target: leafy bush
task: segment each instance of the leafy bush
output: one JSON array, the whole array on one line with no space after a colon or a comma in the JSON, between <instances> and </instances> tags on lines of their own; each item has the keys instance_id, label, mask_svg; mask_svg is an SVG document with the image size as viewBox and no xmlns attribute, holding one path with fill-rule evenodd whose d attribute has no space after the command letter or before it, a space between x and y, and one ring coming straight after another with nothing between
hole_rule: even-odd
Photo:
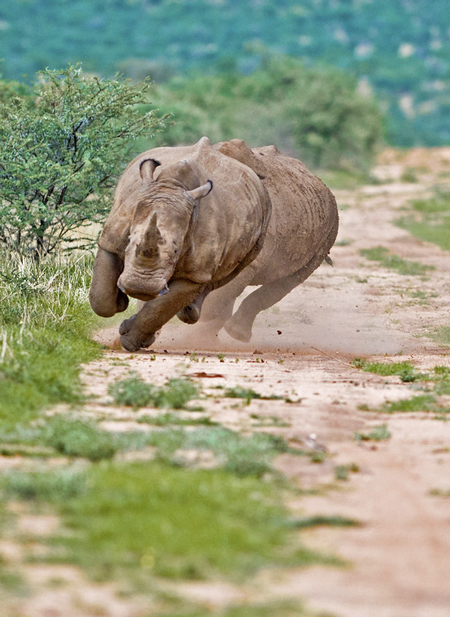
<instances>
[{"instance_id":1,"label":"leafy bush","mask_svg":"<svg viewBox=\"0 0 450 617\"><path fill-rule=\"evenodd\" d=\"M146 82L139 88L120 78L107 80L84 74L79 66L71 66L64 70L46 70L39 73L34 96L13 86L3 85L0 92L0 242L22 255L32 254L36 260L55 250L63 240L67 243L81 242L70 233L82 226L102 221L110 207L109 199L116 177L130 157L130 143L143 135L150 135L163 124L154 111L142 112L136 105L145 102L150 83ZM18 95L12 97L11 90Z\"/></svg>"}]
</instances>

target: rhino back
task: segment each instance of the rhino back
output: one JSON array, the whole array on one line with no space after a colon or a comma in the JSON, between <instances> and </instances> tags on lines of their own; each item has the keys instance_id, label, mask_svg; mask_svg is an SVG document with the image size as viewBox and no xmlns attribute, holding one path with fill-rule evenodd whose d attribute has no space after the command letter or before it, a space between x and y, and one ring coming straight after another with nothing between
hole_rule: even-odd
<instances>
[{"instance_id":1,"label":"rhino back","mask_svg":"<svg viewBox=\"0 0 450 617\"><path fill-rule=\"evenodd\" d=\"M297 271L304 267L319 250L326 254L335 241L338 224L338 215L336 202L333 195L323 182L308 170L302 162L294 158L281 154L275 146L269 146L251 149L241 140L233 140L218 145L221 152L243 162L254 170L262 180L272 202L272 213L263 249L253 263L252 268L256 274L250 285L258 285L271 282Z\"/></svg>"}]
</instances>

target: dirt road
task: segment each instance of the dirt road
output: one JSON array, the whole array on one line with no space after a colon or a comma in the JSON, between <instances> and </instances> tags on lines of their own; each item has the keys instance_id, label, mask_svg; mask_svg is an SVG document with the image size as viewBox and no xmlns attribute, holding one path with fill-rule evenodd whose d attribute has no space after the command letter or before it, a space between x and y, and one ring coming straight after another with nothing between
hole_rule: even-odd
<instances>
[{"instance_id":1,"label":"dirt road","mask_svg":"<svg viewBox=\"0 0 450 617\"><path fill-rule=\"evenodd\" d=\"M425 411L386 415L376 411L384 402L410 398L415 392L413 383L403 383L398 376L385 377L353 368L355 355L375 361L410 361L423 371L438 365L450 366L450 349L433 342L430 336L437 328L449 325L450 285L450 254L416 239L393 224L409 199L430 195L436 181L450 180L450 149L431 152L414 151L401 159L388 151L374 172L382 182L350 191L336 191L341 220L338 242L332 251L334 269L324 264L309 280L257 320L251 344L241 345L222 333L214 351L202 344L202 327L169 323L152 350L134 354L111 350L102 361L91 364L85 378L88 390L99 395L99 409L108 384L130 368L156 384L178 374L192 375L208 393L217 385L244 386L263 394L277 394L298 401L290 404L280 400L252 400L250 405L234 409L226 399L210 399L207 404L212 418L230 427L251 431L256 419L273 423L269 430L329 455L318 465L307 459L283 454L276 464L300 486L317 492L290 504L296 514L345 516L360 522L360 527L344 529L317 528L307 534L310 545L332 552L349 562L346 568L313 567L283 574L266 572L245 588L222 589L206 584L183 584L182 593L218 605L229 597L262 598L294 597L304 599L311 608L326 610L339 617L450 617L450 424ZM424 276L404 276L363 258L358 251L381 245L401 257L435 267ZM355 440L355 432L365 433L385 423L392 438L377 442ZM134 425L116 410L105 421L104 426L116 427L119 413L122 428ZM403 171L415 167L419 182L400 182ZM336 481L336 468L348 470L348 479ZM106 343L115 337L111 330L98 335Z\"/></svg>"}]
</instances>

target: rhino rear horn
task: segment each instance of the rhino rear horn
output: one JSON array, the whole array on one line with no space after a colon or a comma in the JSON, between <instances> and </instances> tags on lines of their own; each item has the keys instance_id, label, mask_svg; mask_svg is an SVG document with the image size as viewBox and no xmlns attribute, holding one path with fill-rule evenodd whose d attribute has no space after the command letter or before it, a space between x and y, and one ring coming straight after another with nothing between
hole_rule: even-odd
<instances>
[{"instance_id":1,"label":"rhino rear horn","mask_svg":"<svg viewBox=\"0 0 450 617\"><path fill-rule=\"evenodd\" d=\"M142 181L152 181L153 179L154 169L162 164L154 159L144 159L140 164L139 170Z\"/></svg>"},{"instance_id":2,"label":"rhino rear horn","mask_svg":"<svg viewBox=\"0 0 450 617\"><path fill-rule=\"evenodd\" d=\"M213 187L213 182L209 179L205 184L197 188L190 191L188 191L188 195L196 201L201 199L201 198L205 197L212 191Z\"/></svg>"}]
</instances>

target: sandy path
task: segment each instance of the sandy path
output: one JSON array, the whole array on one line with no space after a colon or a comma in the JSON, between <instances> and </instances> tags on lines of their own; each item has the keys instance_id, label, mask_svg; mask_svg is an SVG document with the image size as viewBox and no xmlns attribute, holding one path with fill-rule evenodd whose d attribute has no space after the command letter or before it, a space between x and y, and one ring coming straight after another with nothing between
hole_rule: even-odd
<instances>
[{"instance_id":1,"label":"sandy path","mask_svg":"<svg viewBox=\"0 0 450 617\"><path fill-rule=\"evenodd\" d=\"M424 413L387 415L359 410L362 404L374 409L384 402L413 396L412 387L395 377L380 377L353 368L349 363L356 355L381 360L411 360L425 370L439 364L450 365L449 348L438 348L425 335L441 325L447 325L450 299L450 256L434 246L418 241L392 223L409 199L429 195L437 175L450 169L449 150L427 152L415 151L400 161L388 152L375 172L393 182L336 193L341 209L341 226L337 245L332 252L335 269L323 265L306 283L258 319L251 344L242 346L222 334L217 350L226 352L222 363L214 351L204 349L201 326L167 325L153 350L131 355L122 351L112 351L90 366L85 378L88 390L100 396L90 412L109 415L104 426L127 428L134 425L133 418L124 423L124 413L103 406L107 384L127 370L133 369L155 383L178 374L218 374L222 377L196 377L206 391L219 384L248 386L263 394L273 393L299 399L298 403L253 400L249 406L234 410L226 399L209 402L211 417L240 430L252 428L251 414L277 416L290 426L270 429L310 447L324 447L330 455L322 464L284 455L277 464L303 488L330 487L291 505L295 513L341 515L361 521L361 527L346 529L319 529L306 533L311 544L342 556L351 565L342 569L317 567L283 574L263 572L248 588L233 591L235 595L251 598L302 597L314 608L325 609L340 617L450 617L450 500L429 493L435 489L450 490L450 425ZM402 257L437 267L425 279L415 276L402 276L365 261L357 251L381 244ZM183 585L184 594L218 604L229 597L210 584ZM388 426L393 438L382 442L356 442L353 434L384 423ZM352 463L360 469L337 487L334 477L335 465ZM397 181L404 169L413 166L421 169L420 183L406 184ZM100 335L103 341L113 340L114 331L105 331ZM425 292L426 300L414 298L414 291ZM118 358L128 366L118 366Z\"/></svg>"}]
</instances>

